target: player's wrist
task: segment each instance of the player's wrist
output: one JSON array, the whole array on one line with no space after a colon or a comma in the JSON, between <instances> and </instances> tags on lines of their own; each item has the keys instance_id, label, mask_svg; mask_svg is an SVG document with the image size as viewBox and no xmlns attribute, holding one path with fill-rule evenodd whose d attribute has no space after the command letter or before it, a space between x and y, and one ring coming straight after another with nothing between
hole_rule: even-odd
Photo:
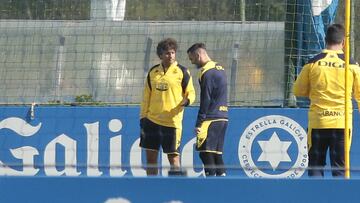
<instances>
[{"instance_id":1,"label":"player's wrist","mask_svg":"<svg viewBox=\"0 0 360 203\"><path fill-rule=\"evenodd\" d=\"M186 97L185 101L184 101L182 106L188 106L190 104L190 100L187 98Z\"/></svg>"}]
</instances>

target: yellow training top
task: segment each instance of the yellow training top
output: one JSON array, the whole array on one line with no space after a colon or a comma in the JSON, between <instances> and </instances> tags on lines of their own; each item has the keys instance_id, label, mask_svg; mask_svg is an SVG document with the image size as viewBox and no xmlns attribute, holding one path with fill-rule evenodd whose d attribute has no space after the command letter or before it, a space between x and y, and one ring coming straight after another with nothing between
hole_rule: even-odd
<instances>
[{"instance_id":1,"label":"yellow training top","mask_svg":"<svg viewBox=\"0 0 360 203\"><path fill-rule=\"evenodd\" d=\"M311 101L308 115L309 119L309 130L320 128L345 128L345 69L344 54L342 50L338 50L336 51L326 49L309 61L309 63L304 66L294 85L293 89L295 96L309 97L310 101ZM352 88L349 92L349 117L352 121L352 107L351 96L353 95L359 106L360 98L360 70L358 64L351 59L349 69L349 76L347 80Z\"/></svg>"},{"instance_id":2,"label":"yellow training top","mask_svg":"<svg viewBox=\"0 0 360 203\"><path fill-rule=\"evenodd\" d=\"M153 122L165 126L178 128L182 128L183 111L184 107L179 104L184 98L188 98L189 102L188 105L193 103L195 99L195 91L190 73L187 68L184 67L176 62L174 62L165 73L162 64L156 65L149 70L145 84L142 105L141 103L140 118L146 117Z\"/></svg>"}]
</instances>

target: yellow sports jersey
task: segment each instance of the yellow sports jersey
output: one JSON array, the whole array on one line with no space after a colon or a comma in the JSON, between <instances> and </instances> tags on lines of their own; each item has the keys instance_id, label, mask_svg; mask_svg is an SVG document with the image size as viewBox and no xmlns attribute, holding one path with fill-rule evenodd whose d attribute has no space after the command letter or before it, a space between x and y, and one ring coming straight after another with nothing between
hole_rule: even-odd
<instances>
[{"instance_id":1,"label":"yellow sports jersey","mask_svg":"<svg viewBox=\"0 0 360 203\"><path fill-rule=\"evenodd\" d=\"M310 101L311 101L308 115L309 119L309 130L313 129L332 128L345 128L345 70L344 53L340 50L336 51L326 49L309 61L309 63L304 66L295 83L293 89L295 96L309 97ZM351 95L355 98L359 106L360 98L360 72L358 64L351 60L349 68L349 78L348 76L349 87L353 88L349 92L349 117L352 122L352 108Z\"/></svg>"},{"instance_id":2,"label":"yellow sports jersey","mask_svg":"<svg viewBox=\"0 0 360 203\"><path fill-rule=\"evenodd\" d=\"M192 104L195 99L195 91L190 73L188 69L175 62L168 68L166 72L161 64L156 65L150 69L145 84L143 99L140 112L140 118L146 117L154 123L165 126L178 128L182 128L183 111L184 107L180 105L183 98L188 98L189 102L188 104Z\"/></svg>"}]
</instances>

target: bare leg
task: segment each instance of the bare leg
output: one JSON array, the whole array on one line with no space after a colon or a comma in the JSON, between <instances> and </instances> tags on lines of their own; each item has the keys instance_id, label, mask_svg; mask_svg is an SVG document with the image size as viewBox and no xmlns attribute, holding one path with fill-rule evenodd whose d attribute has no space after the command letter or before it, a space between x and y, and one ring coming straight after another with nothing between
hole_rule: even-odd
<instances>
[{"instance_id":1,"label":"bare leg","mask_svg":"<svg viewBox=\"0 0 360 203\"><path fill-rule=\"evenodd\" d=\"M158 168L157 163L158 155L158 151L150 150L146 150L146 155L147 163L146 172L148 176L154 176L158 175Z\"/></svg>"},{"instance_id":2,"label":"bare leg","mask_svg":"<svg viewBox=\"0 0 360 203\"><path fill-rule=\"evenodd\" d=\"M176 154L168 154L168 159L170 163L171 167L168 173L169 176L186 176L188 172L181 170L180 165L180 155Z\"/></svg>"},{"instance_id":3,"label":"bare leg","mask_svg":"<svg viewBox=\"0 0 360 203\"><path fill-rule=\"evenodd\" d=\"M180 169L180 156L177 154L167 154L168 158L171 168L170 170L175 171L179 171Z\"/></svg>"}]
</instances>

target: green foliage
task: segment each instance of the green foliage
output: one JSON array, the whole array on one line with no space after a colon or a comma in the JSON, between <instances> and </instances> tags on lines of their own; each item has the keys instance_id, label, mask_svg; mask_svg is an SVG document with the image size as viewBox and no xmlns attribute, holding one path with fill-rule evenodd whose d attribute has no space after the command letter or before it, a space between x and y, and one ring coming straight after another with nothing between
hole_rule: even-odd
<instances>
[{"instance_id":1,"label":"green foliage","mask_svg":"<svg viewBox=\"0 0 360 203\"><path fill-rule=\"evenodd\" d=\"M96 101L91 94L84 94L76 96L75 95L74 102L65 102L58 100L52 100L47 103L47 105L58 105L73 106L86 105L99 106L106 105L106 104L100 101Z\"/></svg>"},{"instance_id":2,"label":"green foliage","mask_svg":"<svg viewBox=\"0 0 360 203\"><path fill-rule=\"evenodd\" d=\"M90 0L9 0L5 1L1 1L0 6L0 19L16 19L51 20L76 20L89 19L90 13Z\"/></svg>"},{"instance_id":3,"label":"green foliage","mask_svg":"<svg viewBox=\"0 0 360 203\"><path fill-rule=\"evenodd\" d=\"M63 103L59 100L52 100L47 103L50 105L60 105Z\"/></svg>"},{"instance_id":4,"label":"green foliage","mask_svg":"<svg viewBox=\"0 0 360 203\"><path fill-rule=\"evenodd\" d=\"M103 102L94 100L93 96L92 95L82 94L83 95L79 95L75 97L75 103L70 104L72 105L104 105L104 103Z\"/></svg>"},{"instance_id":5,"label":"green foliage","mask_svg":"<svg viewBox=\"0 0 360 203\"><path fill-rule=\"evenodd\" d=\"M286 2L282 0L247 0L246 3L246 17L247 21L283 21L285 20L285 16Z\"/></svg>"},{"instance_id":6,"label":"green foliage","mask_svg":"<svg viewBox=\"0 0 360 203\"><path fill-rule=\"evenodd\" d=\"M292 4L297 1L281 0L127 0L126 5L126 19L129 20L178 20L229 21L241 21L241 11L244 10L246 21L285 21L286 7L289 2ZM49 20L85 20L90 19L91 0L2 0L0 3L0 19L26 19ZM357 11L359 0L352 0L353 13L353 26L355 33L353 36L355 38L354 42L355 54L360 44L357 34L360 30L359 22L360 15ZM344 3L340 0L336 21L340 23L344 23ZM360 60L360 58L355 55L355 59ZM241 8L245 5L245 9Z\"/></svg>"},{"instance_id":7,"label":"green foliage","mask_svg":"<svg viewBox=\"0 0 360 203\"><path fill-rule=\"evenodd\" d=\"M93 97L94 96L90 95L82 94L84 95L79 95L75 97L75 102L80 103L87 103L94 102Z\"/></svg>"},{"instance_id":8,"label":"green foliage","mask_svg":"<svg viewBox=\"0 0 360 203\"><path fill-rule=\"evenodd\" d=\"M241 6L242 8L241 0L165 0L132 0L127 2L126 15L126 19L131 20L190 20L215 21L213 20L222 21L241 21ZM277 21L284 20L285 16L285 0L245 0L246 10L246 21L256 21L260 20L267 21Z\"/></svg>"},{"instance_id":9,"label":"green foliage","mask_svg":"<svg viewBox=\"0 0 360 203\"><path fill-rule=\"evenodd\" d=\"M211 21L215 20L222 21L237 21L241 20L241 8L246 5L245 9L246 17L246 21L275 21L284 20L286 0L221 0L127 0L126 5L126 20L194 20ZM51 20L83 20L90 19L91 0L8 0L0 2L0 19L28 19ZM245 5L241 5L243 1Z\"/></svg>"}]
</instances>

